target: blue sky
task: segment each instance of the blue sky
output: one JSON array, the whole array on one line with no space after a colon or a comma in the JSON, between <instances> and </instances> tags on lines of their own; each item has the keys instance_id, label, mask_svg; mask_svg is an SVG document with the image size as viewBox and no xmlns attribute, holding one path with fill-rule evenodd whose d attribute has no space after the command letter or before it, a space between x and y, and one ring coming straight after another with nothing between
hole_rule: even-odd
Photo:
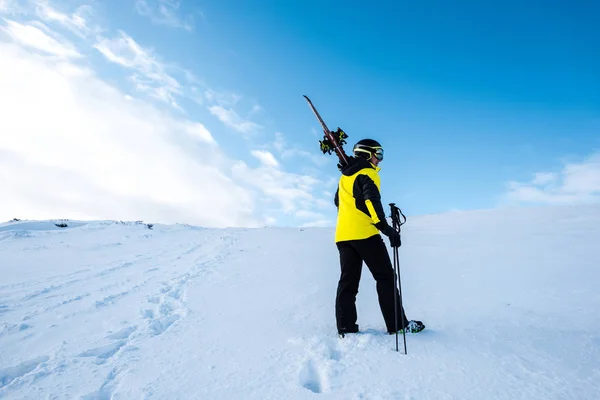
<instances>
[{"instance_id":1,"label":"blue sky","mask_svg":"<svg viewBox=\"0 0 600 400\"><path fill-rule=\"evenodd\" d=\"M484 2L394 2L366 3L350 7L344 2L235 1L231 0L183 1L166 0L96 1L62 0L37 2L0 0L0 60L4 61L0 106L12 117L1 123L0 160L9 170L0 183L12 193L2 204L2 217L142 219L219 226L305 225L333 226L336 214L331 202L338 175L334 157L319 153L320 128L301 95L309 94L331 129L342 127L349 135L348 152L355 141L368 136L381 141L387 153L381 171L384 204L394 201L409 215L506 206L596 202L600 197L600 47L600 5L562 2L504 2L492 6ZM68 190L55 191L56 182L67 182ZM58 157L48 158L48 145ZM25 124L16 116L32 116Z\"/></svg>"}]
</instances>

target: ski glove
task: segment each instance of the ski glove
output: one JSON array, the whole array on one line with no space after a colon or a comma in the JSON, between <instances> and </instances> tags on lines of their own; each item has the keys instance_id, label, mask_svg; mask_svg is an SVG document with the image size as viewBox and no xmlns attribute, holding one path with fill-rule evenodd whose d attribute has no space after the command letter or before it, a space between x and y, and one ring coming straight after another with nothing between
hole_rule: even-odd
<instances>
[{"instance_id":1,"label":"ski glove","mask_svg":"<svg viewBox=\"0 0 600 400\"><path fill-rule=\"evenodd\" d=\"M375 226L385 235L389 238L391 248L396 248L401 246L401 241L400 234L394 229L389 225L382 222L378 222Z\"/></svg>"}]
</instances>

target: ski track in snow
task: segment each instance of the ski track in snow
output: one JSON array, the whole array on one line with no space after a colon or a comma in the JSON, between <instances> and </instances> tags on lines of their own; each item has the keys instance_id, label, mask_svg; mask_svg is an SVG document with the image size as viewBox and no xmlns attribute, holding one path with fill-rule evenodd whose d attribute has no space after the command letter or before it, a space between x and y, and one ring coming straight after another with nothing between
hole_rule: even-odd
<instances>
[{"instance_id":1,"label":"ski track in snow","mask_svg":"<svg viewBox=\"0 0 600 400\"><path fill-rule=\"evenodd\" d=\"M230 234L224 234L213 243L211 238L196 237L198 243L186 244L170 249L150 249L150 254L136 256L133 260L86 266L68 274L49 275L46 279L19 282L0 286L0 315L4 316L3 320L20 319L28 323L15 323L3 322L0 338L9 337L13 346L35 335L43 335L45 329L51 329L57 325L38 326L38 320L58 312L77 302L87 302L62 314L67 321L92 314L96 310L111 310L128 297L136 295L140 301L137 313L130 315L130 320L119 321L124 327L114 332L104 332L99 338L95 331L88 341L86 335L75 339L89 344L77 352L64 341L57 349L0 370L0 397L7 396L18 389L41 383L44 378L72 373L86 363L106 367L101 369L87 368L95 375L104 370L108 371L96 391L79 395L81 399L111 399L123 373L127 373L128 365L136 359L135 352L139 346L155 337L167 334L170 328L187 315L185 300L187 286L196 279L210 273L213 266L220 264L230 253L235 237ZM33 231L25 233L15 233L12 238L34 238L38 232ZM52 250L52 244L46 244L42 248ZM1 366L7 363L6 358L0 358ZM143 271L141 282L138 271ZM137 272L129 276L128 270ZM102 243L97 248L106 247ZM48 232L41 232L46 237Z\"/></svg>"}]
</instances>

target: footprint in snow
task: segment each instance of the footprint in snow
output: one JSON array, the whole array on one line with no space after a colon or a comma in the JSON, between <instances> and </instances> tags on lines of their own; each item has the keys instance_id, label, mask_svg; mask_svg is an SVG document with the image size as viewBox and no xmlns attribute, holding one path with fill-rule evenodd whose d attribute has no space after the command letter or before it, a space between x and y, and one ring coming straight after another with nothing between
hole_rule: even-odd
<instances>
[{"instance_id":1,"label":"footprint in snow","mask_svg":"<svg viewBox=\"0 0 600 400\"><path fill-rule=\"evenodd\" d=\"M111 333L105 336L105 338L113 341L113 342L102 346L91 348L82 352L77 356L85 358L89 357L95 359L96 364L102 364L117 354L123 347L129 343L131 335L137 330L137 326L128 326L116 332Z\"/></svg>"},{"instance_id":2,"label":"footprint in snow","mask_svg":"<svg viewBox=\"0 0 600 400\"><path fill-rule=\"evenodd\" d=\"M119 372L115 367L109 373L105 379L103 383L99 389L93 392L81 397L80 400L109 400L113 398L115 388L117 383Z\"/></svg>"},{"instance_id":3,"label":"footprint in snow","mask_svg":"<svg viewBox=\"0 0 600 400\"><path fill-rule=\"evenodd\" d=\"M15 366L6 368L0 370L0 388L8 385L17 379L22 377L35 370L39 366L43 363L47 362L51 358L47 356L41 356L36 358L23 362Z\"/></svg>"},{"instance_id":4,"label":"footprint in snow","mask_svg":"<svg viewBox=\"0 0 600 400\"><path fill-rule=\"evenodd\" d=\"M126 340L120 340L115 342L114 342L107 345L89 349L79 354L79 357L96 357L96 363L101 364L105 362L113 356L126 344Z\"/></svg>"},{"instance_id":5,"label":"footprint in snow","mask_svg":"<svg viewBox=\"0 0 600 400\"><path fill-rule=\"evenodd\" d=\"M1 337L6 334L11 334L25 331L31 328L32 326L26 323L16 324L10 324L4 323L4 324L0 329L0 337Z\"/></svg>"},{"instance_id":6,"label":"footprint in snow","mask_svg":"<svg viewBox=\"0 0 600 400\"><path fill-rule=\"evenodd\" d=\"M159 294L148 297L148 303L152 304L152 307L141 311L143 317L148 320L148 332L150 336L155 336L163 334L171 325L181 318L181 314L180 310L183 306L180 300L181 294L181 287L172 287L169 283L165 283Z\"/></svg>"},{"instance_id":7,"label":"footprint in snow","mask_svg":"<svg viewBox=\"0 0 600 400\"><path fill-rule=\"evenodd\" d=\"M98 308L108 306L113 304L123 297L125 296L130 292L124 291L119 293L111 295L106 297L100 301L96 301L95 303L95 307Z\"/></svg>"},{"instance_id":8,"label":"footprint in snow","mask_svg":"<svg viewBox=\"0 0 600 400\"><path fill-rule=\"evenodd\" d=\"M181 290L180 288L176 288L168 292L168 295L174 299L179 300L181 296Z\"/></svg>"},{"instance_id":9,"label":"footprint in snow","mask_svg":"<svg viewBox=\"0 0 600 400\"><path fill-rule=\"evenodd\" d=\"M299 381L300 385L314 393L322 393L326 389L325 387L327 379L326 375L316 366L314 360L308 360L303 366L300 371L299 377Z\"/></svg>"},{"instance_id":10,"label":"footprint in snow","mask_svg":"<svg viewBox=\"0 0 600 400\"><path fill-rule=\"evenodd\" d=\"M130 326L113 333L106 336L107 339L119 340L123 340L127 339L137 330L137 326Z\"/></svg>"},{"instance_id":11,"label":"footprint in snow","mask_svg":"<svg viewBox=\"0 0 600 400\"><path fill-rule=\"evenodd\" d=\"M317 340L303 346L306 349L308 357L300 367L298 377L300 385L306 389L316 393L322 393L330 391L331 386L330 382L332 374L335 375L338 368L338 364L342 357L342 353L335 342ZM301 345L304 343L297 343Z\"/></svg>"},{"instance_id":12,"label":"footprint in snow","mask_svg":"<svg viewBox=\"0 0 600 400\"><path fill-rule=\"evenodd\" d=\"M176 314L152 320L149 325L149 331L151 336L155 336L160 335L166 331L172 324L180 318L180 316Z\"/></svg>"}]
</instances>

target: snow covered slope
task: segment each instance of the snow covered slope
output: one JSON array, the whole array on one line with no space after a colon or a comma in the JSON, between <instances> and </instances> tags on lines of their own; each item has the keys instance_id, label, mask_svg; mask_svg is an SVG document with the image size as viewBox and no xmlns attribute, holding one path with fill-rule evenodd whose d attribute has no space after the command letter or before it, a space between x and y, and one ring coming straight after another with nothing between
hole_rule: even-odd
<instances>
[{"instance_id":1,"label":"snow covered slope","mask_svg":"<svg viewBox=\"0 0 600 400\"><path fill-rule=\"evenodd\" d=\"M402 287L408 318L423 320L428 328L418 335L407 335L408 355L395 351L395 337L385 334L372 277L365 267L358 299L359 324L363 333L339 339L335 332L334 303L339 268L332 228L205 229L182 225L165 226L136 223L66 221L67 227L58 228L53 221L22 221L0 224L0 398L13 399L548 399L600 399L600 206L570 207L462 212L411 218L403 229L403 246L400 251Z\"/></svg>"}]
</instances>

